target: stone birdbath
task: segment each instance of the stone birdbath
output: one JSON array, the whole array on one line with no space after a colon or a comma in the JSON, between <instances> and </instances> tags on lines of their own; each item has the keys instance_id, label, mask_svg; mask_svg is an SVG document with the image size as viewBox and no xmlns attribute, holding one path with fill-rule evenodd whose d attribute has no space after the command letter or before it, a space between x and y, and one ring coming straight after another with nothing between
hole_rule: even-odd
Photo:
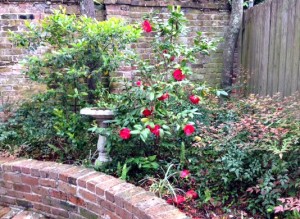
<instances>
[{"instance_id":1,"label":"stone birdbath","mask_svg":"<svg viewBox=\"0 0 300 219\"><path fill-rule=\"evenodd\" d=\"M112 120L114 118L114 114L112 110L107 109L91 108L84 108L80 110L80 114L83 115L91 116L91 117L95 118L98 124L101 128L107 128L108 126L108 120ZM99 134L99 136L97 144L97 149L99 153L99 155L96 161L103 163L111 160L108 155L105 148L106 142L106 137L102 135Z\"/></svg>"}]
</instances>

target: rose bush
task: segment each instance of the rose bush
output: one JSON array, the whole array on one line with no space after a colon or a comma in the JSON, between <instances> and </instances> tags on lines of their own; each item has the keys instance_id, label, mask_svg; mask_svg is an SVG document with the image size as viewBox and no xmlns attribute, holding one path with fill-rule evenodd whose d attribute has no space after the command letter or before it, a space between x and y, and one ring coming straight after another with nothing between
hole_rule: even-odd
<instances>
[{"instance_id":1,"label":"rose bush","mask_svg":"<svg viewBox=\"0 0 300 219\"><path fill-rule=\"evenodd\" d=\"M132 63L132 68L136 69L134 73L134 81L124 81L124 88L118 96L115 111L115 118L108 130L97 128L92 129L108 136L108 151L114 159L114 165L116 169L117 163L125 165L128 158L135 157L145 157L155 155L160 164L169 162L173 162L174 159L183 166L185 165L185 158L181 156L186 147L191 147L193 140L193 136L196 130L194 119L202 116L201 110L205 108L205 101L207 101L209 96L216 97L217 90L207 86L205 83L194 83L188 79L193 72L190 64L195 62L198 54L207 55L209 50L214 50L216 47L216 43L205 39L199 31L192 44L184 44L179 40L189 32L186 26L187 21L179 7L170 7L170 12L169 17L165 20L155 13L147 15L141 25L145 35L154 35L152 43L152 54L149 60L144 60L137 56ZM124 134L124 130L131 130L129 134ZM133 169L127 173L134 172Z\"/></svg>"}]
</instances>

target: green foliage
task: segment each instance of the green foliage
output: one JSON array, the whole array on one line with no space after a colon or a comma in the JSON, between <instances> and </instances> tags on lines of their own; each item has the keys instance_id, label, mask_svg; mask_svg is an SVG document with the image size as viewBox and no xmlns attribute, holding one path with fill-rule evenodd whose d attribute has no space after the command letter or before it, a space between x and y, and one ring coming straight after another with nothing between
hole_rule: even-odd
<instances>
[{"instance_id":1,"label":"green foliage","mask_svg":"<svg viewBox=\"0 0 300 219\"><path fill-rule=\"evenodd\" d=\"M261 215L271 219L274 215L274 209L279 203L278 201L280 197L294 196L296 198L299 194L299 172L298 170L300 162L299 156L300 136L299 128L300 122L297 116L299 113L299 96L290 97L284 100L274 98L259 98L251 95L248 99L233 100L228 102L221 107L211 106L212 113L214 118L209 125L202 126L198 135L201 136L201 141L195 143L193 149L188 151L186 156L190 162L188 167L194 175L200 196L200 202L202 206L211 205L215 206L218 202L225 206L239 206L246 209L254 215ZM207 190L211 196L209 202L206 197Z\"/></svg>"},{"instance_id":2,"label":"green foliage","mask_svg":"<svg viewBox=\"0 0 300 219\"><path fill-rule=\"evenodd\" d=\"M0 147L6 147L26 145L27 152L37 153L38 158L56 157L63 161L70 161L85 158L90 152L91 147L95 144L95 136L87 133L90 124L90 120L79 115L79 109L95 104L99 101L101 106L109 107L114 96L108 94L109 73L117 69L122 61L125 61L128 53L127 45L136 41L140 34L140 30L131 25L126 24L123 20L115 18L100 22L84 16L66 15L64 8L59 11L55 11L53 15L45 17L40 23L26 23L28 31L20 33L11 33L13 42L32 53L24 60L24 72L31 80L46 85L46 91L21 107L13 118L4 126L0 136ZM41 49L45 51L39 55Z\"/></svg>"},{"instance_id":3,"label":"green foliage","mask_svg":"<svg viewBox=\"0 0 300 219\"><path fill-rule=\"evenodd\" d=\"M158 160L170 161L174 158L181 159L183 166L185 162L185 149L191 146L192 137L187 137L183 131L184 127L188 124L192 125L195 118L205 117L201 112L205 112L205 105L210 95L215 97L218 90L210 87L203 83L195 84L187 79L178 81L172 74L179 68L186 78L193 73L189 63L194 63L197 59L196 57L199 53L204 55L215 48L216 43L205 39L199 31L192 45L180 42L182 37L189 33L186 27L187 21L179 7L170 7L170 13L168 19L164 20L156 13L148 15L145 19L151 23L152 27L155 31L155 36L151 44L153 53L149 60L144 60L137 57L132 64L136 69L136 75L135 82L124 82L124 90L118 95L116 103L115 118L110 127L108 132L100 128L93 130L108 136L108 149L115 162L126 163L125 158L132 157L147 157L156 155ZM123 140L119 135L119 131L125 127L130 129L130 140ZM197 107L188 99L192 95L201 98L201 106ZM156 126L160 128L155 135L151 129ZM151 115L146 115L142 113L146 110L151 111ZM168 94L168 98L162 100L161 96ZM135 83L140 81L141 85Z\"/></svg>"}]
</instances>

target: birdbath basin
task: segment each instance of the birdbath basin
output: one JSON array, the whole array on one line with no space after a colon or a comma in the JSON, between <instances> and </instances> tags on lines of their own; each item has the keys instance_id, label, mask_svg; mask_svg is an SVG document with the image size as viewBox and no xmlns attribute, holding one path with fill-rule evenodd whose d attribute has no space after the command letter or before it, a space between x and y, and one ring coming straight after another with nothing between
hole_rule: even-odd
<instances>
[{"instance_id":1,"label":"birdbath basin","mask_svg":"<svg viewBox=\"0 0 300 219\"><path fill-rule=\"evenodd\" d=\"M83 115L91 116L91 117L95 118L98 124L101 128L107 128L108 126L108 120L110 120L114 118L114 114L112 110L105 109L91 108L84 108L80 110L80 114ZM99 153L99 155L96 161L101 162L106 162L111 160L108 155L105 148L106 142L107 141L105 136L99 134L99 136L97 144L97 149Z\"/></svg>"}]
</instances>

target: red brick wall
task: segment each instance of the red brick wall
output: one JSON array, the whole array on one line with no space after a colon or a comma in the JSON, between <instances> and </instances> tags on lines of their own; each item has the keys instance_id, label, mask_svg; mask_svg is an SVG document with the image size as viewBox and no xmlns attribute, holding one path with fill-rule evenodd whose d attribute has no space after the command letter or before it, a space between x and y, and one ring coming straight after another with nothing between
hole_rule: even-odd
<instances>
[{"instance_id":1,"label":"red brick wall","mask_svg":"<svg viewBox=\"0 0 300 219\"><path fill-rule=\"evenodd\" d=\"M0 106L14 101L14 99L21 99L34 91L39 90L35 85L26 80L24 76L20 72L20 66L16 64L23 54L22 50L14 48L8 40L8 29L21 32L24 28L23 23L25 18L35 21L50 13L52 9L57 9L63 2L63 6L67 8L67 13L80 14L80 8L78 4L78 0L52 0L48 1L40 0L12 0L6 1L0 0ZM167 13L167 4L180 4L190 23L189 28L193 31L190 35L182 40L186 42L191 42L197 30L202 31L206 37L219 38L224 36L229 19L230 12L228 6L228 0L184 0L186 1L164 0L104 0L104 6L97 6L97 18L100 20L115 16L124 18L132 22L140 22L143 15L152 10L158 10L165 14ZM222 67L222 43L217 50L208 57L199 56L199 62L193 65L194 75L190 78L193 80L203 80L208 81L214 84L219 84ZM142 57L147 58L151 52L149 45L149 38L144 37L134 46L138 52L142 54ZM131 75L127 68L122 68L115 76L126 76Z\"/></svg>"},{"instance_id":2,"label":"red brick wall","mask_svg":"<svg viewBox=\"0 0 300 219\"><path fill-rule=\"evenodd\" d=\"M224 36L229 20L230 13L227 0L221 0L217 1L213 0L199 0L177 1L137 0L104 0L107 18L114 17L121 17L133 22L141 22L142 17L147 13L154 10L158 10L164 15L168 14L167 6L170 4L182 5L182 9L189 21L189 25L188 27L191 31L190 35L181 39L184 42L192 42L195 36L197 31L201 31L206 36L210 38L219 39ZM223 65L222 52L222 42L218 47L217 51L206 57L200 56L198 63L192 65L194 73L190 79L194 80L207 81L213 84L219 84ZM136 51L142 54L142 58L150 58L151 50L149 43L149 38L147 37L141 39L137 45L135 45ZM121 75L126 76L129 72L124 69L123 71L119 72Z\"/></svg>"},{"instance_id":3,"label":"red brick wall","mask_svg":"<svg viewBox=\"0 0 300 219\"><path fill-rule=\"evenodd\" d=\"M35 160L0 158L0 205L15 205L22 206L54 218L85 218L92 219L92 218L121 219L189 219L185 215L175 208L153 194L133 185L116 178L89 169L50 162L35 161Z\"/></svg>"},{"instance_id":4,"label":"red brick wall","mask_svg":"<svg viewBox=\"0 0 300 219\"><path fill-rule=\"evenodd\" d=\"M12 104L14 105L18 101L31 96L33 92L39 92L42 88L42 87L27 80L21 72L21 67L18 63L22 58L25 52L20 49L14 47L9 40L8 30L18 32L25 31L24 22L27 20L35 22L52 13L52 10L58 9L61 5L66 8L67 13L80 15L80 7L78 4L78 0L69 0L63 1L65 4L61 4L62 0L51 0L47 1L43 0L0 0L0 107L4 105L8 107ZM104 20L105 18L103 7L97 6L97 11L96 15L98 20ZM0 110L0 119L1 117L1 108Z\"/></svg>"}]
</instances>

